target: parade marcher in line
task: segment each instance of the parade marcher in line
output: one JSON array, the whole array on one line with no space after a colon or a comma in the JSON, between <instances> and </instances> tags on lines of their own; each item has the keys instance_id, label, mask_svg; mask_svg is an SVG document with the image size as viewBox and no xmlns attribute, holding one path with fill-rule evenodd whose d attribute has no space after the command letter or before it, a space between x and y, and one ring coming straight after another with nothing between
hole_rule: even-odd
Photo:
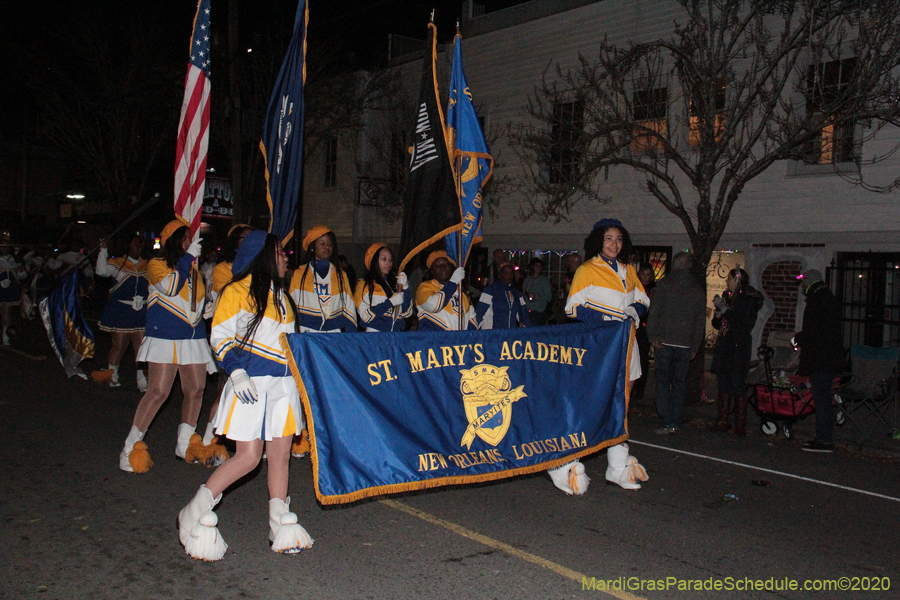
<instances>
[{"instance_id":1,"label":"parade marcher in line","mask_svg":"<svg viewBox=\"0 0 900 600\"><path fill-rule=\"evenodd\" d=\"M280 334L295 332L295 313L287 287L287 258L277 236L256 230L247 235L233 263L234 278L221 291L213 319L211 338L216 357L230 377L221 396L221 407L216 416L216 432L235 441L236 454L215 471L206 484L200 486L191 502L179 512L179 539L191 557L206 560L222 559L227 546L216 529L217 518L211 512L221 499L224 491L256 468L266 450L269 499L269 536L274 552L294 554L312 546L313 541L297 521L297 516L289 511L288 480L292 436L302 430L303 418L299 395L280 341Z\"/></svg>"},{"instance_id":2,"label":"parade marcher in line","mask_svg":"<svg viewBox=\"0 0 900 600\"><path fill-rule=\"evenodd\" d=\"M152 465L142 440L149 426L169 394L176 375L180 375L182 390L184 396L175 452L176 456L184 458L201 409L207 373L216 373L216 368L206 336L206 329L202 319L205 290L202 279L196 271L194 261L201 251L199 242L192 242L188 227L179 220L172 220L163 230L159 238L165 254L148 262L150 293L147 311L145 335L136 360L148 362L148 389L138 405L132 426L120 455L119 469L130 472L144 472Z\"/></svg>"},{"instance_id":3,"label":"parade marcher in line","mask_svg":"<svg viewBox=\"0 0 900 600\"><path fill-rule=\"evenodd\" d=\"M693 262L692 256L686 252L679 252L673 259L672 272L657 285L647 320L646 333L655 350L656 386L655 400L660 419L660 427L654 431L658 434L675 434L680 428L685 399L689 363L696 355L704 341L706 313L706 294L690 272Z\"/></svg>"},{"instance_id":4,"label":"parade marcher in line","mask_svg":"<svg viewBox=\"0 0 900 600\"><path fill-rule=\"evenodd\" d=\"M480 324L480 329L508 329L520 326L529 327L531 323L525 301L522 295L513 285L514 271L512 264L507 262L499 266L497 280L485 288L479 298L479 302L476 309L476 318Z\"/></svg>"},{"instance_id":5,"label":"parade marcher in line","mask_svg":"<svg viewBox=\"0 0 900 600\"><path fill-rule=\"evenodd\" d=\"M793 337L800 350L798 374L809 377L816 411L816 437L802 446L803 451L828 453L833 451L833 419L831 386L833 379L843 371L843 346L840 302L827 286L820 271L811 269L804 272L799 278L806 301L801 331Z\"/></svg>"},{"instance_id":6,"label":"parade marcher in line","mask_svg":"<svg viewBox=\"0 0 900 600\"><path fill-rule=\"evenodd\" d=\"M595 224L585 243L585 254L588 260L575 272L566 306L566 313L570 318L585 322L630 320L633 328L648 310L649 300L632 266L618 260L624 248L631 249L627 231L617 219L604 219ZM645 481L649 479L644 469L633 456L629 456L627 442L608 448L608 467L605 479L626 489L641 489L638 480ZM589 481L580 462L576 461L549 471L554 484L565 493L583 495ZM630 397L632 384L641 374L639 353L635 343L632 348L631 362L627 367L626 397ZM570 484L576 480L577 488Z\"/></svg>"},{"instance_id":7,"label":"parade marcher in line","mask_svg":"<svg viewBox=\"0 0 900 600\"><path fill-rule=\"evenodd\" d=\"M506 256L503 250L498 248L493 251L492 256L492 262L486 268L486 270L483 276L485 280L485 286L493 283L498 279L500 265L507 262Z\"/></svg>"},{"instance_id":8,"label":"parade marcher in line","mask_svg":"<svg viewBox=\"0 0 900 600\"><path fill-rule=\"evenodd\" d=\"M539 258L533 258L529 264L529 275L523 281L523 291L530 321L535 326L545 325L548 321L546 312L548 304L552 298L552 292L549 280L542 273L545 263Z\"/></svg>"},{"instance_id":9,"label":"parade marcher in line","mask_svg":"<svg viewBox=\"0 0 900 600\"><path fill-rule=\"evenodd\" d=\"M434 279L423 281L416 290L416 302L418 311L420 331L450 331L472 329L477 329L477 319L468 297L459 287L465 276L464 268L456 266L443 250L429 253L426 264ZM460 300L464 317L460 327Z\"/></svg>"},{"instance_id":10,"label":"parade marcher in line","mask_svg":"<svg viewBox=\"0 0 900 600\"><path fill-rule=\"evenodd\" d=\"M357 332L356 307L353 298L353 292L346 274L336 261L337 242L335 234L327 226L315 226L308 231L302 243L306 253L306 263L294 271L290 284L289 291L297 309L297 317L300 332L349 333ZM308 437L305 431L296 440L292 448L292 457L301 458L309 452Z\"/></svg>"},{"instance_id":11,"label":"parade marcher in line","mask_svg":"<svg viewBox=\"0 0 900 600\"><path fill-rule=\"evenodd\" d=\"M366 327L365 332L382 332L403 331L405 327L405 319L413 313L412 294L407 284L406 273L401 273L395 276L393 272L393 256L389 247L381 243L375 243L370 246L365 255L366 275L357 284L354 300L357 307L360 324Z\"/></svg>"},{"instance_id":12,"label":"parade marcher in line","mask_svg":"<svg viewBox=\"0 0 900 600\"><path fill-rule=\"evenodd\" d=\"M13 249L8 238L3 237L0 241L0 338L4 346L10 345L10 334L14 332L12 328L12 314L21 304L22 289L20 284L27 276L27 272L16 260L12 253Z\"/></svg>"},{"instance_id":13,"label":"parade marcher in line","mask_svg":"<svg viewBox=\"0 0 900 600\"><path fill-rule=\"evenodd\" d=\"M642 374L639 379L635 381L632 391L631 398L635 400L643 398L645 388L649 373L650 345L646 329L647 323L647 314L645 314L637 325L636 330L636 341L640 353L641 367ZM637 272L638 277L648 297L653 302L654 289L656 285L655 272L651 264L646 262L641 264Z\"/></svg>"},{"instance_id":14,"label":"parade marcher in line","mask_svg":"<svg viewBox=\"0 0 900 600\"><path fill-rule=\"evenodd\" d=\"M558 289L554 312L554 320L558 324L573 322L571 318L566 315L565 306L568 299L574 275L583 262L582 256L577 253L571 253L564 256L562 260L566 270L563 276Z\"/></svg>"},{"instance_id":15,"label":"parade marcher in line","mask_svg":"<svg viewBox=\"0 0 900 600\"><path fill-rule=\"evenodd\" d=\"M718 393L717 402L717 422L712 426L712 431L726 431L730 429L729 414L734 411L734 434L741 436L745 435L746 416L748 401L747 385L746 381L749 373L752 349L752 332L764 300L762 294L749 285L749 274L738 267L729 272L726 281L726 298L716 295L714 299L715 313L712 324L718 332L711 369L717 376Z\"/></svg>"},{"instance_id":16,"label":"parade marcher in line","mask_svg":"<svg viewBox=\"0 0 900 600\"><path fill-rule=\"evenodd\" d=\"M98 324L100 330L111 333L112 343L108 360L108 370L98 372L106 375L98 380L108 381L111 387L121 387L118 370L126 349L130 342L137 354L144 336L148 296L147 260L142 259L143 241L140 236L136 235L130 239L126 255L108 259L108 244L102 240L96 264L96 275L104 277L110 277L115 280ZM146 392L148 383L145 373L138 367L136 376L139 392Z\"/></svg>"}]
</instances>

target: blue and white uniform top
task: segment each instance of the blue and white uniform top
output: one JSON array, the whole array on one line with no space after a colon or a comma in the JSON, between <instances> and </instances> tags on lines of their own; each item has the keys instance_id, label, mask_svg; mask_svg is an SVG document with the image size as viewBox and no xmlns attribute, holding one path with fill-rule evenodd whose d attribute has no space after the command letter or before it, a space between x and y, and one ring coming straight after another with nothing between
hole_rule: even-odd
<instances>
[{"instance_id":1,"label":"blue and white uniform top","mask_svg":"<svg viewBox=\"0 0 900 600\"><path fill-rule=\"evenodd\" d=\"M515 328L520 325L531 326L526 304L522 295L511 283L507 285L498 279L483 290L476 310L476 316L480 324L480 329L506 329Z\"/></svg>"},{"instance_id":2,"label":"blue and white uniform top","mask_svg":"<svg viewBox=\"0 0 900 600\"><path fill-rule=\"evenodd\" d=\"M186 252L173 268L169 268L164 258L154 258L148 263L149 295L145 335L136 360L141 361L184 365L204 363L209 373L217 371L206 337L206 330L202 317L204 307L205 287L201 276L192 277L194 256ZM196 298L195 309L191 307L195 281L196 283Z\"/></svg>"},{"instance_id":3,"label":"blue and white uniform top","mask_svg":"<svg viewBox=\"0 0 900 600\"><path fill-rule=\"evenodd\" d=\"M108 259L108 249L100 248L95 271L98 276L115 278L115 283L110 290L109 298L103 310L98 325L101 330L120 333L144 332L146 319L146 307L149 295L147 269L148 261L141 259L135 259L125 256Z\"/></svg>"},{"instance_id":4,"label":"blue and white uniform top","mask_svg":"<svg viewBox=\"0 0 900 600\"><path fill-rule=\"evenodd\" d=\"M251 378L259 396L255 404L245 404L236 396L230 378L224 387L219 408L214 420L216 432L234 440L247 441L258 439L268 440L300 432L304 426L298 391L293 379L280 338L281 334L295 332L295 315L286 296L282 294L279 302L275 302L274 288L270 287L266 309L252 337L244 342L257 310L250 294L251 275L225 286L220 292L212 322L210 341L216 358L229 375L237 369L244 369Z\"/></svg>"},{"instance_id":5,"label":"blue and white uniform top","mask_svg":"<svg viewBox=\"0 0 900 600\"><path fill-rule=\"evenodd\" d=\"M627 318L625 309L630 306L634 307L639 317L647 313L650 301L633 267L616 260L611 260L598 256L587 261L576 270L571 286L565 309L567 316L585 322L596 321L623 320ZM629 380L637 380L641 374L639 355L636 343L632 350L632 360L630 365Z\"/></svg>"},{"instance_id":6,"label":"blue and white uniform top","mask_svg":"<svg viewBox=\"0 0 900 600\"><path fill-rule=\"evenodd\" d=\"M416 301L419 318L419 331L450 331L472 329L478 328L475 312L470 303L467 295L461 292L457 294L458 285L452 281L448 281L442 285L435 278L424 282L419 285L416 292ZM459 323L461 311L464 316L461 328ZM460 310L460 297L463 305Z\"/></svg>"},{"instance_id":7,"label":"blue and white uniform top","mask_svg":"<svg viewBox=\"0 0 900 600\"><path fill-rule=\"evenodd\" d=\"M334 265L327 261L316 261L300 266L293 274L290 284L290 294L297 307L300 332L353 332L357 331L356 320L356 308L347 276L342 272L340 279Z\"/></svg>"},{"instance_id":8,"label":"blue and white uniform top","mask_svg":"<svg viewBox=\"0 0 900 600\"><path fill-rule=\"evenodd\" d=\"M0 305L16 305L20 304L21 298L21 288L19 282L27 277L27 273L23 267L19 264L11 254L0 256Z\"/></svg>"},{"instance_id":9,"label":"blue and white uniform top","mask_svg":"<svg viewBox=\"0 0 900 600\"><path fill-rule=\"evenodd\" d=\"M360 324L366 326L366 332L388 332L405 330L405 319L413 314L412 291L407 287L403 292L403 302L396 307L388 300L395 292L385 288L386 283L373 282L371 290L367 289L365 280L360 280L357 284L354 300L356 305Z\"/></svg>"}]
</instances>

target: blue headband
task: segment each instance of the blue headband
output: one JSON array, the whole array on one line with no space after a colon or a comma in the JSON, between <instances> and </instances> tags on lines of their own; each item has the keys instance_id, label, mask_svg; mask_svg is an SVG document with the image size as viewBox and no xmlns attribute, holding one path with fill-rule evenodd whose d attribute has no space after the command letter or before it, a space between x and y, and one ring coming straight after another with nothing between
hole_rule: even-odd
<instances>
[{"instance_id":1,"label":"blue headband","mask_svg":"<svg viewBox=\"0 0 900 600\"><path fill-rule=\"evenodd\" d=\"M593 226L592 232L599 229L603 229L609 227L615 227L623 229L623 225L619 220L615 219L610 219L606 218L599 221Z\"/></svg>"},{"instance_id":2,"label":"blue headband","mask_svg":"<svg viewBox=\"0 0 900 600\"><path fill-rule=\"evenodd\" d=\"M244 273L263 250L268 233L262 230L253 230L244 238L237 252L236 257L232 266L232 274Z\"/></svg>"}]
</instances>

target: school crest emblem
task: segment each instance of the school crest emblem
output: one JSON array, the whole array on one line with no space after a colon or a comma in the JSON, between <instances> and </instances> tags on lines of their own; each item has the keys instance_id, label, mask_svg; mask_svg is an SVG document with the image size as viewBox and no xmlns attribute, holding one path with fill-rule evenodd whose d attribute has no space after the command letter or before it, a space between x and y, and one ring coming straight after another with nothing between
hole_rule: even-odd
<instances>
[{"instance_id":1,"label":"school crest emblem","mask_svg":"<svg viewBox=\"0 0 900 600\"><path fill-rule=\"evenodd\" d=\"M460 389L462 393L465 412L469 424L460 444L469 449L476 436L494 447L505 437L510 425L512 412L512 403L528 395L523 392L524 385L514 389L507 373L508 367L497 367L486 364L481 364L473 368L461 370Z\"/></svg>"}]
</instances>

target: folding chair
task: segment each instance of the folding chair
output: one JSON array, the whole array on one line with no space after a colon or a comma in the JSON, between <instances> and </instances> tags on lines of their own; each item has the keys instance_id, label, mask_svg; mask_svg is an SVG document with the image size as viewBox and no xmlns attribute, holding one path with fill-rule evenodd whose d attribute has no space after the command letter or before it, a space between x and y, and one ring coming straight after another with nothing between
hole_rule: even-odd
<instances>
[{"instance_id":1,"label":"folding chair","mask_svg":"<svg viewBox=\"0 0 900 600\"><path fill-rule=\"evenodd\" d=\"M852 370L852 378L834 395L838 405L836 409L836 422L840 424L844 421L851 424L867 439L871 439L880 425L884 425L888 434L897 428L898 418L898 358L900 358L900 346L878 348L862 345L853 345L850 350Z\"/></svg>"}]
</instances>

